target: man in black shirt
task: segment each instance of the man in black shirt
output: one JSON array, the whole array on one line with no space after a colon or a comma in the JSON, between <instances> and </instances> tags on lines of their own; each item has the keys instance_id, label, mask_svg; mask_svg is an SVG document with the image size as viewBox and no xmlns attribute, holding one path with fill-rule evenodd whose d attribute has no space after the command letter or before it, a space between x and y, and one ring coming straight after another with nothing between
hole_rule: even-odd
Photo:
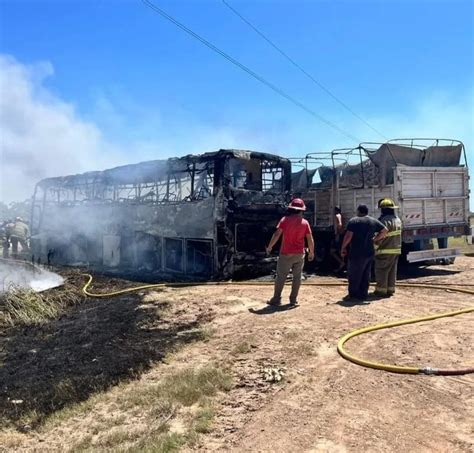
<instances>
[{"instance_id":1,"label":"man in black shirt","mask_svg":"<svg viewBox=\"0 0 474 453\"><path fill-rule=\"evenodd\" d=\"M348 222L341 250L341 256L344 257L348 254L348 294L345 299L354 299L363 300L367 299L370 280L370 274L375 252L374 247L374 241L381 241L386 235L388 230L382 223L368 215L368 209L366 205L359 205L357 209L357 217L354 217ZM350 243L349 255L347 249Z\"/></svg>"}]
</instances>

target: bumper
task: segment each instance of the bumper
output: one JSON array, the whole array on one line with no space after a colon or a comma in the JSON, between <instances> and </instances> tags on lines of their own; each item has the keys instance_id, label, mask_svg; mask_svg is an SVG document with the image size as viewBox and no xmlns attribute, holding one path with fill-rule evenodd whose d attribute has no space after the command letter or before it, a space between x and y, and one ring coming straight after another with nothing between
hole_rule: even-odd
<instances>
[{"instance_id":1,"label":"bumper","mask_svg":"<svg viewBox=\"0 0 474 453\"><path fill-rule=\"evenodd\" d=\"M430 261L434 260L450 258L454 258L462 255L461 250L457 248L444 248L446 249L429 250L425 250L412 252L408 253L407 257L407 261L411 263L419 262L424 261Z\"/></svg>"}]
</instances>

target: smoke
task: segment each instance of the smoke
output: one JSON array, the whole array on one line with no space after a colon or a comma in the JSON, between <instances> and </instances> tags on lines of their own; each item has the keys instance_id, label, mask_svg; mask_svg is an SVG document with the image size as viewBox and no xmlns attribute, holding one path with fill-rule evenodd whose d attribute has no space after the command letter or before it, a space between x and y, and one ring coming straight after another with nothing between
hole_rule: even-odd
<instances>
[{"instance_id":1,"label":"smoke","mask_svg":"<svg viewBox=\"0 0 474 453\"><path fill-rule=\"evenodd\" d=\"M0 292L4 292L13 287L19 287L25 289L31 289L37 292L39 292L62 285L64 282L64 278L57 274L25 262L12 261L6 260L0 260Z\"/></svg>"},{"instance_id":2,"label":"smoke","mask_svg":"<svg viewBox=\"0 0 474 453\"><path fill-rule=\"evenodd\" d=\"M0 155L1 159L0 176L0 201L7 202L24 200L32 196L36 182L44 178L99 170L142 160L150 160L159 157L172 157L190 153L200 153L221 148L233 148L274 150L285 141L277 127L236 127L225 124L202 124L200 117L193 117L178 109L165 124L160 120L157 110L150 111L129 101L124 104L123 100L100 95L90 120L84 119L72 103L65 101L48 87L48 80L54 76L54 67L49 61L26 65L7 55L0 55ZM110 140L110 130L121 133L114 140ZM186 134L182 133L184 127Z\"/></svg>"},{"instance_id":3,"label":"smoke","mask_svg":"<svg viewBox=\"0 0 474 453\"><path fill-rule=\"evenodd\" d=\"M80 118L72 105L65 102L44 87L44 80L53 75L53 66L47 62L28 66L20 63L10 56L0 55L0 126L1 132L0 152L2 164L1 169L0 199L4 201L23 200L31 196L36 182L46 177L81 172L115 164L120 161L119 150L105 140L97 126Z\"/></svg>"}]
</instances>

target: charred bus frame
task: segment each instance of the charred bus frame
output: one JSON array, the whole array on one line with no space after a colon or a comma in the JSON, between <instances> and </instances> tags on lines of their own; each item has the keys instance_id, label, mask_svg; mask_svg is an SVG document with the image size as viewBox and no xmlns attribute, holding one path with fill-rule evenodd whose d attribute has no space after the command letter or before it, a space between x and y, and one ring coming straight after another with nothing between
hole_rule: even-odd
<instances>
[{"instance_id":1,"label":"charred bus frame","mask_svg":"<svg viewBox=\"0 0 474 453\"><path fill-rule=\"evenodd\" d=\"M158 160L70 176L50 178L40 181L35 188L31 217L32 233L32 248L35 260L65 265L83 265L98 270L143 278L159 279L166 275L176 279L227 278L241 274L266 272L276 258L265 256L265 245L288 201L291 182L291 165L289 160L271 154L238 150L220 150L215 152L165 160Z\"/></svg>"}]
</instances>

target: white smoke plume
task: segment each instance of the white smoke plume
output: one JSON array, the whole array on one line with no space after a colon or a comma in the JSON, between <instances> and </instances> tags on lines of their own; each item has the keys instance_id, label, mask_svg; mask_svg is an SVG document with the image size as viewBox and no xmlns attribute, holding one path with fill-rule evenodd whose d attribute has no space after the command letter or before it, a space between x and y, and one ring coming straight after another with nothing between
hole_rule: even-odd
<instances>
[{"instance_id":1,"label":"white smoke plume","mask_svg":"<svg viewBox=\"0 0 474 453\"><path fill-rule=\"evenodd\" d=\"M263 128L238 129L226 126L203 125L198 118L182 118L183 112L176 113L176 121L181 122L172 132L166 125L160 125L156 118L157 112L141 111L131 102L135 120L133 125L127 123L127 116L116 110L113 103L101 95L95 104L96 113L104 124L112 124L122 130L134 130L141 121L159 125L154 139L129 141L125 143L110 140L95 122L83 118L73 104L66 102L46 86L47 79L54 76L54 66L49 62L26 65L18 61L14 57L0 54L0 202L22 201L32 196L36 182L44 178L104 169L145 160L178 156L191 153L198 153L232 147L271 151L277 142L283 142L281 134L274 135ZM186 134L182 133L185 127Z\"/></svg>"},{"instance_id":2,"label":"white smoke plume","mask_svg":"<svg viewBox=\"0 0 474 453\"><path fill-rule=\"evenodd\" d=\"M25 289L31 289L38 292L42 291L62 285L64 282L64 278L57 274L38 267L26 262L21 262L9 260L0 260L0 293L8 290L13 287L19 287Z\"/></svg>"},{"instance_id":3,"label":"white smoke plume","mask_svg":"<svg viewBox=\"0 0 474 453\"><path fill-rule=\"evenodd\" d=\"M52 64L42 63L31 66L23 65L10 56L0 55L0 119L1 139L0 145L1 171L0 200L8 202L14 200L22 200L31 197L35 183L45 177L76 173L115 163L118 159L116 149L104 140L100 131L95 125L79 118L73 106L56 97L42 86L44 79L53 74Z\"/></svg>"}]
</instances>

